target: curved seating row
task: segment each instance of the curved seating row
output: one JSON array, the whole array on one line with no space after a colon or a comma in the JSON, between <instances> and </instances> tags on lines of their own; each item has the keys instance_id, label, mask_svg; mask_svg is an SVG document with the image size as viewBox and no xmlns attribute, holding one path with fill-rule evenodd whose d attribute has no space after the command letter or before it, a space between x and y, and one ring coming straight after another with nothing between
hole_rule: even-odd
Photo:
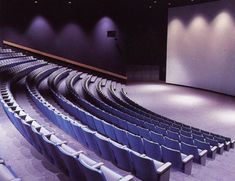
<instances>
[{"instance_id":1,"label":"curved seating row","mask_svg":"<svg viewBox=\"0 0 235 181\"><path fill-rule=\"evenodd\" d=\"M224 143L225 145L225 150L228 150L230 148L234 148L235 142L235 141L230 138L220 135L210 132L189 126L176 121L174 121L163 116L157 114L141 106L128 97L126 91L125 93L124 88L121 88L120 93L120 94L123 99L124 102L125 100L127 104L131 105L141 111L146 113L151 117L155 118L159 118L159 117L165 120L172 121L177 124L183 126L187 129L186 131L194 130L199 132L204 133L215 138L219 143ZM229 146L228 144L229 142Z\"/></svg>"},{"instance_id":2,"label":"curved seating row","mask_svg":"<svg viewBox=\"0 0 235 181\"><path fill-rule=\"evenodd\" d=\"M152 140L150 141L155 141L159 143L157 140L154 140L151 138L149 130L145 129L135 125L128 123L124 124L125 122L119 122L122 120L113 119L116 117L110 117L110 116L106 114L106 117L102 117L106 120L107 120L113 124L122 128L137 135L139 135L144 138L147 139ZM74 90L73 85L75 84L75 80L79 78L79 77L75 75L75 76L71 78L69 83L67 84L69 87L71 91L71 93L75 95L75 99L76 99L88 109L92 112L93 110L93 113L97 113L97 112L98 111L94 112L94 106L88 103L84 100L85 101L82 101ZM97 108L98 109L95 109L99 111L98 114L101 116L105 113L101 111ZM209 145L208 151L212 151L211 150ZM195 150L193 146L192 145L192 149ZM102 115L100 114L99 113L102 113ZM207 143L204 144L208 145ZM84 104L85 102L86 104L86 105ZM127 139L122 139L125 140ZM188 141L187 143L189 144ZM122 129L121 131L123 131ZM166 136L168 136L167 134ZM128 144L127 142L126 144ZM203 147L202 149L204 149ZM195 156L197 156L196 154ZM154 136L154 133L153 134Z\"/></svg>"},{"instance_id":3,"label":"curved seating row","mask_svg":"<svg viewBox=\"0 0 235 181\"><path fill-rule=\"evenodd\" d=\"M112 139L122 144L127 146L136 151L143 154L145 150L140 148L144 148L142 140L142 138L139 138L139 145L135 144L136 140L129 138L127 133L125 130L119 129L117 127L104 122L105 121L99 121L99 123L98 125L97 122L99 120L95 119L93 125L94 123L94 127L91 122L90 127L91 127L96 130L100 133L104 135L106 135ZM70 90L74 90L73 89L74 81L70 81L72 80L79 79L79 75L73 75L71 79L67 82L67 86L68 86ZM157 152L156 152L154 156L150 155L154 159L159 158L156 160L163 161L165 160L162 157L162 155ZM171 154L182 155L178 152L180 151L172 150L169 152L173 151L173 153ZM187 160L190 162L184 163L188 166L192 164L189 164L192 159L192 158L190 155L189 158L191 157L191 159ZM185 170L176 166L175 167L175 168L179 168L180 170L185 171ZM70 93L75 94L77 94L73 91ZM137 135L133 135L132 138L136 136ZM159 145L159 149L161 150L161 148ZM80 99L78 96L77 99ZM182 159L179 160L182 162ZM146 153L149 151L145 151ZM173 164L173 166L175 165L177 164ZM165 155L164 156L166 157L166 153ZM104 131L107 130L109 131ZM133 134L128 134L131 135Z\"/></svg>"},{"instance_id":4,"label":"curved seating row","mask_svg":"<svg viewBox=\"0 0 235 181\"><path fill-rule=\"evenodd\" d=\"M99 155L103 158L112 162L122 169L131 172L139 178L145 180L169 180L171 162L173 167L183 171L185 173L190 174L192 167L192 161L205 165L207 156L215 159L216 152L222 154L224 150L229 151L230 148L234 148L234 141L229 138L186 125L164 117L148 110L137 104L128 97L123 88L117 88L117 83L104 79L103 80L96 76L82 74L60 66L43 62L35 63L34 58L13 52L7 53L2 53L0 48L0 72L6 72L10 75L16 75L10 81L6 79L2 86L8 88L8 94L10 91L12 82L16 82L25 75L25 71L30 72L27 76L26 87L32 99L40 110L55 124ZM81 173L83 179L92 180L98 173L100 180L132 180L132 176L123 177L106 169L101 163L96 169L91 171L94 161L85 157L85 165L86 169L84 169L83 161L78 159L83 153L74 156L72 153L77 153L74 150L48 130L41 126L21 109L11 96L7 95L3 88L2 99L6 107L5 112L11 111L8 114L19 131L26 131L25 135L27 140L49 160L74 180L76 174L69 164L75 162ZM69 117L64 115L45 100L38 90L38 85L47 78L49 89L56 101L64 110L78 120L74 120ZM63 94L59 92L58 85L66 79L66 91L73 94ZM83 95L79 95L74 86L79 81L81 81ZM24 128L21 124L29 124L31 130ZM106 178L107 174L112 177ZM146 169L143 169L143 164Z\"/></svg>"},{"instance_id":5,"label":"curved seating row","mask_svg":"<svg viewBox=\"0 0 235 181\"><path fill-rule=\"evenodd\" d=\"M203 134L196 130L192 130L192 132L189 131L188 128L183 128L183 132L182 130L184 136L187 136L193 139L198 139L203 142L205 142L205 141L213 146L217 146L221 149L218 150L218 153L222 154L223 152L223 147L225 143L226 145L226 150L229 150L230 146L226 141L224 141L221 143L217 140L210 140L214 138L212 136L205 133ZM167 131L174 132L175 136L171 138L178 140L179 140L180 136L181 136L181 130L180 130L178 125L172 125L164 124L159 122L158 124L149 124L146 122L145 121L144 125L140 124L136 124L139 126L146 129L160 133L166 136L168 136ZM101 82L103 81L100 81L97 87L97 90L101 96L113 103L116 104L117 107L118 105L105 96L101 89ZM111 87L113 87L113 84L111 84ZM124 109L127 109L123 107L121 107ZM114 97L114 92L113 95ZM137 130L139 129L134 129ZM137 133L138 135L138 130ZM185 132L186 130L186 134Z\"/></svg>"},{"instance_id":6,"label":"curved seating row","mask_svg":"<svg viewBox=\"0 0 235 181\"><path fill-rule=\"evenodd\" d=\"M149 130L141 128L142 127L136 127L132 125L127 123L126 125L120 128L116 128L121 126L120 122L112 121L113 119L109 117L108 116L107 118L108 114L104 120L108 120L109 123L113 124L114 134L109 135L112 139L116 140L120 143L126 145L132 149L141 153L145 152L144 151L144 143L142 138L146 139L146 141L151 141L151 143L156 145L153 147L158 147L159 152L155 152L159 154L151 155L149 156L160 161L164 159L162 159L161 149L160 145L163 145L168 147L168 145L166 145L164 141L160 142L160 140L155 138L157 134L149 132ZM95 109L93 105L89 104L86 100L82 100L75 91L73 87L77 79L79 79L79 75L74 75L67 81L67 85L71 93L74 94L74 98L80 102L86 109L91 111ZM203 164L205 164L205 160L206 155L207 151L198 150L198 152L195 152L195 146L189 145L188 144L188 149L189 151L191 147L191 154L195 155L195 162ZM104 129L109 125L109 130L112 128L108 123L104 124L105 123L101 124L100 124L99 128L97 128L98 132L105 134L103 130L102 125L103 125ZM182 150L178 149L179 150L173 153L180 155L180 154L181 153L177 152ZM162 136L162 140L164 140L163 135L158 136ZM190 155L188 150L186 153ZM202 163L201 159L204 160ZM200 152L202 154L199 156ZM147 149L146 152L148 152ZM130 133L135 133L133 134Z\"/></svg>"},{"instance_id":7,"label":"curved seating row","mask_svg":"<svg viewBox=\"0 0 235 181\"><path fill-rule=\"evenodd\" d=\"M21 53L10 52L8 53L4 53L0 54L0 61L1 59L12 58L17 57L21 57L25 56L25 55Z\"/></svg>"},{"instance_id":8,"label":"curved seating row","mask_svg":"<svg viewBox=\"0 0 235 181\"><path fill-rule=\"evenodd\" d=\"M44 106L40 101L33 98L35 102L42 111L46 115L51 118L52 121L62 129L63 129L82 143L87 146L96 153L105 159L111 161L119 167L127 171L132 171L138 178L138 175L141 179L148 180L160 180L169 180L170 163L164 164L160 162L153 160L146 156L141 155L129 149L125 148L123 152L123 146L101 135L96 132L92 131L85 126L75 121L70 118L66 117L62 114L58 114L56 109L52 106L44 102ZM143 171L139 172L139 166L131 163L136 161L132 160L131 157L132 154L138 155L135 157L141 158L142 162L146 162L146 166L153 170L152 176ZM67 76L69 70L61 69L60 71L62 76ZM60 80L62 78L59 76L53 76L52 74L53 79L49 79L49 82L54 81ZM43 98L37 94L37 96L34 95L33 97L41 97L41 101ZM125 160L126 157L129 160ZM56 72L53 74L57 74Z\"/></svg>"},{"instance_id":9,"label":"curved seating row","mask_svg":"<svg viewBox=\"0 0 235 181\"><path fill-rule=\"evenodd\" d=\"M10 49L2 49L0 46L0 54L8 53L12 53L15 52Z\"/></svg>"},{"instance_id":10,"label":"curved seating row","mask_svg":"<svg viewBox=\"0 0 235 181\"><path fill-rule=\"evenodd\" d=\"M149 126L145 127L146 126L142 124L144 123L137 120L136 119L135 124L147 128L148 129L149 128L153 131L155 131L157 126L158 129L156 130L165 135L167 129L171 130L178 133L178 134L182 134L180 133L181 129L183 131L190 132L188 133L189 135L188 136L193 133L196 136L190 135L194 138L195 137L201 141L204 142L206 142L213 146L218 146L218 153L222 154L224 146L225 146L225 150L227 150L228 151L231 145L233 148L234 143L235 142L230 140L232 139L229 139L221 138L219 135L211 134L208 132L194 128L190 129L190 127L186 126L188 127L180 126L182 125L181 123L179 124L175 122L174 124L164 123L160 122L162 121L157 121L153 122L156 124L149 123L149 125L148 124L148 120L145 120L144 124L148 125ZM115 105L115 107L119 106L117 105L119 104L115 103L109 99L102 93L101 88L101 81L100 81L97 87L98 94L111 104L111 107ZM122 107L124 106L119 105L121 110L121 108L127 110L124 112L128 112L127 108ZM89 92L88 88L85 90ZM85 85L86 87L88 86L86 85ZM95 99L94 96L93 99ZM88 83L88 78L87 81ZM125 119L128 120L130 119Z\"/></svg>"},{"instance_id":11,"label":"curved seating row","mask_svg":"<svg viewBox=\"0 0 235 181\"><path fill-rule=\"evenodd\" d=\"M72 180L77 180L78 177L82 180L94 180L94 178L97 180L126 180L126 177L123 178L106 167L102 163L98 163L88 157L80 151L78 152L74 150L70 147L65 142L61 140L52 132L40 125L26 113L21 109L15 101L11 93L11 84L16 80L20 79L24 74L24 76L34 69L38 68L39 62L38 65L26 66L23 70L21 66L19 71L15 71L14 78L7 82L2 82L1 93L2 97L1 102L3 105L5 111L10 119L24 137L41 153L50 161L63 171L69 175ZM12 109L13 104L16 108ZM13 70L9 71L13 73Z\"/></svg>"}]
</instances>

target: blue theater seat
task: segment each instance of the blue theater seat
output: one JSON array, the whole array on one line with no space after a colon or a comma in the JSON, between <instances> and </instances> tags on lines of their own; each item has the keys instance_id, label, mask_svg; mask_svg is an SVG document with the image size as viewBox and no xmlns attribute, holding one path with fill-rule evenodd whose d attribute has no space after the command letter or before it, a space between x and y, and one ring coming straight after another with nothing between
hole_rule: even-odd
<instances>
[{"instance_id":1,"label":"blue theater seat","mask_svg":"<svg viewBox=\"0 0 235 181\"><path fill-rule=\"evenodd\" d=\"M168 137L175 140L180 140L180 137L178 133L176 132L172 132L174 131L167 130L167 137Z\"/></svg>"},{"instance_id":2,"label":"blue theater seat","mask_svg":"<svg viewBox=\"0 0 235 181\"><path fill-rule=\"evenodd\" d=\"M186 136L182 135L180 135L180 141L191 145L194 145L194 139L191 137Z\"/></svg>"},{"instance_id":3,"label":"blue theater seat","mask_svg":"<svg viewBox=\"0 0 235 181\"><path fill-rule=\"evenodd\" d=\"M156 126L155 128L155 132L159 134L161 134L165 136L167 135L167 130L164 128L163 128Z\"/></svg>"},{"instance_id":4,"label":"blue theater seat","mask_svg":"<svg viewBox=\"0 0 235 181\"><path fill-rule=\"evenodd\" d=\"M49 152L52 157L53 161L53 164L55 164L57 168L58 168L64 172L64 173L68 175L68 172L67 167L63 160L60 156L58 151L57 146L59 146L66 143L67 142L62 141L59 139L54 135L43 135L42 137L44 141L44 143L46 147L46 148Z\"/></svg>"},{"instance_id":5,"label":"blue theater seat","mask_svg":"<svg viewBox=\"0 0 235 181\"><path fill-rule=\"evenodd\" d=\"M128 131L134 134L139 135L140 134L138 128L137 130L137 125L127 122L127 125Z\"/></svg>"},{"instance_id":6,"label":"blue theater seat","mask_svg":"<svg viewBox=\"0 0 235 181\"><path fill-rule=\"evenodd\" d=\"M78 178L82 180L85 180L85 176L81 169L80 168L78 164L77 156L78 158L82 152L82 151L77 152L70 147L65 144L60 145L62 146L58 146L59 154L60 156L63 160L66 166L68 175L69 176L71 180L76 181Z\"/></svg>"},{"instance_id":7,"label":"blue theater seat","mask_svg":"<svg viewBox=\"0 0 235 181\"><path fill-rule=\"evenodd\" d=\"M130 152L130 153L133 165L133 171L137 177L143 180L144 181L168 181L170 176L170 171L171 163L168 162L164 164L163 163L152 159L146 156L133 151Z\"/></svg>"},{"instance_id":8,"label":"blue theater seat","mask_svg":"<svg viewBox=\"0 0 235 181\"><path fill-rule=\"evenodd\" d=\"M161 146L162 148L163 161L166 162L171 162L173 167L180 170L184 173L189 174L191 174L193 158L193 155L186 155L181 153L180 151L165 147L166 146Z\"/></svg>"},{"instance_id":9,"label":"blue theater seat","mask_svg":"<svg viewBox=\"0 0 235 181\"><path fill-rule=\"evenodd\" d=\"M113 125L110 124L104 121L103 122L103 126L107 137L111 138L111 139L116 141L117 139L115 134L115 130L113 126Z\"/></svg>"},{"instance_id":10,"label":"blue theater seat","mask_svg":"<svg viewBox=\"0 0 235 181\"><path fill-rule=\"evenodd\" d=\"M198 129L192 128L192 133L197 135L202 136L202 132Z\"/></svg>"},{"instance_id":11,"label":"blue theater seat","mask_svg":"<svg viewBox=\"0 0 235 181\"><path fill-rule=\"evenodd\" d=\"M202 135L192 134L193 135L193 139L196 139L203 142L205 141L205 139Z\"/></svg>"},{"instance_id":12,"label":"blue theater seat","mask_svg":"<svg viewBox=\"0 0 235 181\"><path fill-rule=\"evenodd\" d=\"M109 145L115 158L115 162L118 167L122 169L127 171L131 171L132 166L130 165L132 165L130 157L129 151L126 146L124 146L110 140Z\"/></svg>"},{"instance_id":13,"label":"blue theater seat","mask_svg":"<svg viewBox=\"0 0 235 181\"><path fill-rule=\"evenodd\" d=\"M109 146L110 143L108 142L111 140L99 134L96 134L95 137L96 141L100 151L101 157L105 159L113 162L113 163L115 162L113 153L112 152Z\"/></svg>"},{"instance_id":14,"label":"blue theater seat","mask_svg":"<svg viewBox=\"0 0 235 181\"><path fill-rule=\"evenodd\" d=\"M206 142L213 146L217 146L217 153L219 154L223 154L224 150L224 143L219 143L217 140L206 138Z\"/></svg>"},{"instance_id":15,"label":"blue theater seat","mask_svg":"<svg viewBox=\"0 0 235 181\"><path fill-rule=\"evenodd\" d=\"M151 137L151 140L155 142L161 144L159 145L164 145L165 144L165 140L163 135L161 134L156 133L151 131L150 133Z\"/></svg>"},{"instance_id":16,"label":"blue theater seat","mask_svg":"<svg viewBox=\"0 0 235 181\"><path fill-rule=\"evenodd\" d=\"M143 138L145 153L146 155L151 158L159 161L162 161L162 154L161 147L158 143L154 142L144 139Z\"/></svg>"},{"instance_id":17,"label":"blue theater seat","mask_svg":"<svg viewBox=\"0 0 235 181\"><path fill-rule=\"evenodd\" d=\"M181 129L182 130L186 132L191 132L191 129L188 127L182 126Z\"/></svg>"},{"instance_id":18,"label":"blue theater seat","mask_svg":"<svg viewBox=\"0 0 235 181\"><path fill-rule=\"evenodd\" d=\"M201 142L203 141L197 140L195 138L194 142L195 146L196 146L200 149L205 150L209 151L208 152L207 156L213 159L215 159L217 148L217 146L210 146L210 144L206 142Z\"/></svg>"},{"instance_id":19,"label":"blue theater seat","mask_svg":"<svg viewBox=\"0 0 235 181\"><path fill-rule=\"evenodd\" d=\"M86 128L82 128L82 129L84 132L84 134L86 141L88 144L89 149L90 149L96 153L96 154L100 155L100 151L98 145L96 141L95 135L96 133L95 131L91 131L91 130L85 127Z\"/></svg>"},{"instance_id":20,"label":"blue theater seat","mask_svg":"<svg viewBox=\"0 0 235 181\"><path fill-rule=\"evenodd\" d=\"M144 125L144 127L152 131L155 131L155 125L147 122L145 122Z\"/></svg>"},{"instance_id":21,"label":"blue theater seat","mask_svg":"<svg viewBox=\"0 0 235 181\"><path fill-rule=\"evenodd\" d=\"M160 122L158 126L158 127L166 129L166 130L169 129L170 125L168 124L167 124Z\"/></svg>"},{"instance_id":22,"label":"blue theater seat","mask_svg":"<svg viewBox=\"0 0 235 181\"><path fill-rule=\"evenodd\" d=\"M180 143L176 140L170 139L172 138L165 137L165 144L164 145L169 148L177 150L181 151L179 150L181 150L180 145Z\"/></svg>"},{"instance_id":23,"label":"blue theater seat","mask_svg":"<svg viewBox=\"0 0 235 181\"><path fill-rule=\"evenodd\" d=\"M218 141L219 143L223 143L224 145L224 149L227 151L229 151L230 147L230 141L226 141L226 139L220 137L214 136L214 139Z\"/></svg>"},{"instance_id":24,"label":"blue theater seat","mask_svg":"<svg viewBox=\"0 0 235 181\"><path fill-rule=\"evenodd\" d=\"M82 144L86 146L88 146L88 142L87 144L86 140L83 129L81 129L87 126L82 125L75 121L74 121L72 122L71 123L72 131L75 133L76 139L77 140Z\"/></svg>"},{"instance_id":25,"label":"blue theater seat","mask_svg":"<svg viewBox=\"0 0 235 181\"><path fill-rule=\"evenodd\" d=\"M116 127L115 129L115 133L117 140L117 142L123 145L125 145L129 146L128 140L127 137L127 131L126 131L122 129L120 129Z\"/></svg>"},{"instance_id":26,"label":"blue theater seat","mask_svg":"<svg viewBox=\"0 0 235 181\"><path fill-rule=\"evenodd\" d=\"M205 138L214 139L214 136L203 132L204 133L202 133Z\"/></svg>"},{"instance_id":27,"label":"blue theater seat","mask_svg":"<svg viewBox=\"0 0 235 181\"><path fill-rule=\"evenodd\" d=\"M188 143L181 142L181 152L187 155L193 155L194 157L194 162L198 163L202 165L205 165L206 163L207 152L209 151L205 150L202 150L197 148L196 146L187 144Z\"/></svg>"},{"instance_id":28,"label":"blue theater seat","mask_svg":"<svg viewBox=\"0 0 235 181\"><path fill-rule=\"evenodd\" d=\"M131 149L135 151L140 153L144 153L144 149L143 142L141 137L137 135L135 135L129 132L127 132L127 138Z\"/></svg>"},{"instance_id":29,"label":"blue theater seat","mask_svg":"<svg viewBox=\"0 0 235 181\"><path fill-rule=\"evenodd\" d=\"M139 129L139 135L143 138L147 138L145 139L151 140L150 131L148 129L137 126L138 131Z\"/></svg>"},{"instance_id":30,"label":"blue theater seat","mask_svg":"<svg viewBox=\"0 0 235 181\"><path fill-rule=\"evenodd\" d=\"M181 130L180 133L181 135L189 137L192 137L192 133L187 131Z\"/></svg>"},{"instance_id":31,"label":"blue theater seat","mask_svg":"<svg viewBox=\"0 0 235 181\"><path fill-rule=\"evenodd\" d=\"M179 133L180 131L181 126L180 128L176 127L173 125L170 127L169 128L170 131Z\"/></svg>"},{"instance_id":32,"label":"blue theater seat","mask_svg":"<svg viewBox=\"0 0 235 181\"><path fill-rule=\"evenodd\" d=\"M106 135L105 129L104 129L103 125L103 121L97 118L93 117L96 128L96 130L100 133L104 135Z\"/></svg>"},{"instance_id":33,"label":"blue theater seat","mask_svg":"<svg viewBox=\"0 0 235 181\"><path fill-rule=\"evenodd\" d=\"M79 166L85 175L86 177L86 181L109 181L129 181L133 179L133 177L129 175L125 177L123 177L120 175L114 172L108 168L104 166L102 162L94 164L90 164L86 162L87 161L80 157L78 158L79 162L78 161Z\"/></svg>"}]
</instances>

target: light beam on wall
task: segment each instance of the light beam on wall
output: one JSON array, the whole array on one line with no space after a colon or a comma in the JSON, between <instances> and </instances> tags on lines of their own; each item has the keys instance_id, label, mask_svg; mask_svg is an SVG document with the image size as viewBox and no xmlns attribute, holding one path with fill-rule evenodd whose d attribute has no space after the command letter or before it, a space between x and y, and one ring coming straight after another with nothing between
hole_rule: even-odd
<instances>
[{"instance_id":1,"label":"light beam on wall","mask_svg":"<svg viewBox=\"0 0 235 181\"><path fill-rule=\"evenodd\" d=\"M32 21L26 33L26 34L32 41L38 45L43 46L41 45L47 46L45 45L49 44L54 41L54 38L55 34L51 26L47 20L44 17L40 16L36 16Z\"/></svg>"}]
</instances>

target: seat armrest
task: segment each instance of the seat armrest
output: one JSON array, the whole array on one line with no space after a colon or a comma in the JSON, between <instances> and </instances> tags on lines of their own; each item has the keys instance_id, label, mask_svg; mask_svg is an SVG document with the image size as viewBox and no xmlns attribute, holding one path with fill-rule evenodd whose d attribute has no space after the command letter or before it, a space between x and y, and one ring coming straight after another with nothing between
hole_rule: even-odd
<instances>
[{"instance_id":1,"label":"seat armrest","mask_svg":"<svg viewBox=\"0 0 235 181\"><path fill-rule=\"evenodd\" d=\"M42 134L46 137L50 137L51 135L55 135L55 132L48 132L50 133Z\"/></svg>"},{"instance_id":2,"label":"seat armrest","mask_svg":"<svg viewBox=\"0 0 235 181\"><path fill-rule=\"evenodd\" d=\"M75 158L76 157L80 155L80 154L85 153L83 151L79 151L72 154Z\"/></svg>"},{"instance_id":3,"label":"seat armrest","mask_svg":"<svg viewBox=\"0 0 235 181\"><path fill-rule=\"evenodd\" d=\"M182 171L186 174L190 175L192 171L192 165L194 156L193 155L189 155L185 158L184 158L183 162L182 160L183 164Z\"/></svg>"},{"instance_id":4,"label":"seat armrest","mask_svg":"<svg viewBox=\"0 0 235 181\"><path fill-rule=\"evenodd\" d=\"M170 169L172 164L169 162L164 163L162 166L161 165L158 169L157 167L157 173L161 173L160 174Z\"/></svg>"},{"instance_id":5,"label":"seat armrest","mask_svg":"<svg viewBox=\"0 0 235 181\"><path fill-rule=\"evenodd\" d=\"M188 155L185 159L184 157L183 163L186 163L193 159L195 157L192 155Z\"/></svg>"},{"instance_id":6,"label":"seat armrest","mask_svg":"<svg viewBox=\"0 0 235 181\"><path fill-rule=\"evenodd\" d=\"M4 164L4 160L2 159L0 159L0 164Z\"/></svg>"},{"instance_id":7,"label":"seat armrest","mask_svg":"<svg viewBox=\"0 0 235 181\"><path fill-rule=\"evenodd\" d=\"M65 141L63 141L59 143L55 143L55 146L61 146L63 144L67 144L69 142Z\"/></svg>"},{"instance_id":8,"label":"seat armrest","mask_svg":"<svg viewBox=\"0 0 235 181\"><path fill-rule=\"evenodd\" d=\"M129 181L133 180L134 177L132 175L129 175L125 176L118 180L121 181Z\"/></svg>"},{"instance_id":9,"label":"seat armrest","mask_svg":"<svg viewBox=\"0 0 235 181\"><path fill-rule=\"evenodd\" d=\"M217 150L217 146L215 146L210 150L213 152Z\"/></svg>"},{"instance_id":10,"label":"seat armrest","mask_svg":"<svg viewBox=\"0 0 235 181\"><path fill-rule=\"evenodd\" d=\"M235 140L231 140L230 145L231 148L234 148Z\"/></svg>"},{"instance_id":11,"label":"seat armrest","mask_svg":"<svg viewBox=\"0 0 235 181\"><path fill-rule=\"evenodd\" d=\"M99 168L103 165L105 164L102 162L100 162L92 166L94 168Z\"/></svg>"},{"instance_id":12,"label":"seat armrest","mask_svg":"<svg viewBox=\"0 0 235 181\"><path fill-rule=\"evenodd\" d=\"M220 148L224 147L224 143L219 143L218 147Z\"/></svg>"},{"instance_id":13,"label":"seat armrest","mask_svg":"<svg viewBox=\"0 0 235 181\"><path fill-rule=\"evenodd\" d=\"M204 155L208 153L208 151L206 150L204 150L200 152L199 155L201 157Z\"/></svg>"}]
</instances>

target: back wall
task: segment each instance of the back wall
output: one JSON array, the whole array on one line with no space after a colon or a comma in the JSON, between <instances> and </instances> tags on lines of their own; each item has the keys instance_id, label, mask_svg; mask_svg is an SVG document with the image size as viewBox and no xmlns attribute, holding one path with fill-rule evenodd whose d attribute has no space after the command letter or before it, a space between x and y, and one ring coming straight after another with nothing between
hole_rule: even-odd
<instances>
[{"instance_id":1,"label":"back wall","mask_svg":"<svg viewBox=\"0 0 235 181\"><path fill-rule=\"evenodd\" d=\"M214 2L197 5L174 8L169 9L167 52L167 67L166 82L176 84L183 85L205 89L227 94L231 95L235 95L235 13L234 9L235 5L235 0L223 0Z\"/></svg>"}]
</instances>

